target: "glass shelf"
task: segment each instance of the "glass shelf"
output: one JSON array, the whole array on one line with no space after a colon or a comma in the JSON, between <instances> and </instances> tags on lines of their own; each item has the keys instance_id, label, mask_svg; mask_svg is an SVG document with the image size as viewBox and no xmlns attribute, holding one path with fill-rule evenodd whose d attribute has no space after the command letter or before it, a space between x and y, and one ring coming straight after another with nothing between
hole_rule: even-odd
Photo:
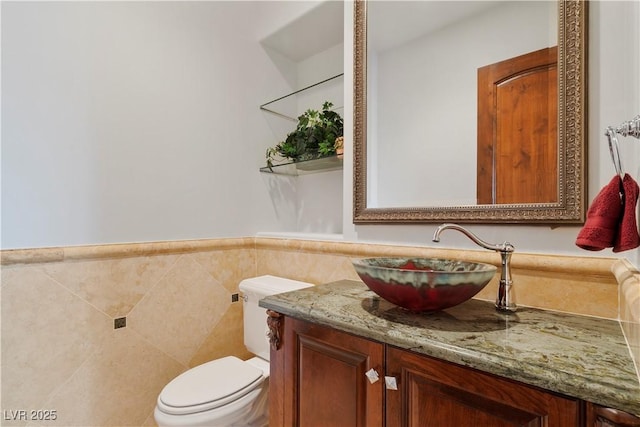
<instances>
[{"instance_id":1,"label":"glass shelf","mask_svg":"<svg viewBox=\"0 0 640 427\"><path fill-rule=\"evenodd\" d=\"M340 74L333 76L298 90L268 102L260 105L260 109L280 117L294 122L298 121L297 117L292 117L291 115L280 112L278 108L274 108L278 102L299 94L309 90L316 87L324 85L324 84L335 80L344 76L344 73L340 73ZM333 108L334 111L344 107L338 106Z\"/></svg>"},{"instance_id":2,"label":"glass shelf","mask_svg":"<svg viewBox=\"0 0 640 427\"><path fill-rule=\"evenodd\" d=\"M336 170L341 170L343 167L343 155L335 155L311 160L296 162L289 162L276 165L273 165L271 169L266 166L261 168L259 172L293 176L305 175Z\"/></svg>"}]
</instances>

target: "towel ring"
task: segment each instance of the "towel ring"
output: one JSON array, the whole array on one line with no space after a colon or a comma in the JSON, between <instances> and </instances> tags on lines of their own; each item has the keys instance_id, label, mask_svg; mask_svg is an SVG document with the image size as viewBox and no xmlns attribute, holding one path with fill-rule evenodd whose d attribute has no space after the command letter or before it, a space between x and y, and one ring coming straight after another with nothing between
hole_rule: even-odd
<instances>
[{"instance_id":1,"label":"towel ring","mask_svg":"<svg viewBox=\"0 0 640 427\"><path fill-rule=\"evenodd\" d=\"M618 174L621 180L624 179L624 175L625 175L620 156L619 149L619 145L618 140L616 136L616 130L612 127L607 127L605 134L608 139L609 149L616 173Z\"/></svg>"}]
</instances>

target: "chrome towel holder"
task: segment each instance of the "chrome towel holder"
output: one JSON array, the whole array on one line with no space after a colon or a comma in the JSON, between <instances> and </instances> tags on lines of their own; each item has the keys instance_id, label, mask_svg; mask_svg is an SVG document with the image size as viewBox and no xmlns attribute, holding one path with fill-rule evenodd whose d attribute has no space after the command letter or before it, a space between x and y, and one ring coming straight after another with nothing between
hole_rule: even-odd
<instances>
[{"instance_id":1,"label":"chrome towel holder","mask_svg":"<svg viewBox=\"0 0 640 427\"><path fill-rule=\"evenodd\" d=\"M616 128L609 126L606 128L605 135L608 139L609 148L615 170L618 175L622 180L625 174L619 151L619 145L617 137L617 133L623 136L631 136L640 139L640 114L630 121L626 121Z\"/></svg>"}]
</instances>

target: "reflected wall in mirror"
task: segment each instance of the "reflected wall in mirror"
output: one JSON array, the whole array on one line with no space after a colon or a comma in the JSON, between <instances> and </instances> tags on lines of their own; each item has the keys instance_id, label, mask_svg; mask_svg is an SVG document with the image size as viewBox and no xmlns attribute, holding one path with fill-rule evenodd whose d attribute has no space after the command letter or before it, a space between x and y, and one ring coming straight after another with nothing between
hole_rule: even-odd
<instances>
[{"instance_id":1,"label":"reflected wall in mirror","mask_svg":"<svg viewBox=\"0 0 640 427\"><path fill-rule=\"evenodd\" d=\"M573 0L547 1L377 1L355 1L354 57L354 222L434 222L438 221L522 223L526 222L579 223L584 222L586 185L585 176L586 2ZM544 186L548 189L544 194L532 194Z\"/></svg>"}]
</instances>

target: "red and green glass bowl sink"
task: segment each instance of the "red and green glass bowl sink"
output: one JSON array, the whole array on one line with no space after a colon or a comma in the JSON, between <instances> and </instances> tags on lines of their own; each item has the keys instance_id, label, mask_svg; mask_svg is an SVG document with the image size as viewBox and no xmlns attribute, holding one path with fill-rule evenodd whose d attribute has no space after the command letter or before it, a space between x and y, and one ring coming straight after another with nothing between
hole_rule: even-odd
<instances>
[{"instance_id":1,"label":"red and green glass bowl sink","mask_svg":"<svg viewBox=\"0 0 640 427\"><path fill-rule=\"evenodd\" d=\"M382 298L396 305L413 312L421 312L438 311L458 305L470 299L483 289L493 278L497 270L496 266L489 264L455 260L451 259L419 258L391 258L379 257L352 260L352 264L362 281L375 293Z\"/></svg>"}]
</instances>

